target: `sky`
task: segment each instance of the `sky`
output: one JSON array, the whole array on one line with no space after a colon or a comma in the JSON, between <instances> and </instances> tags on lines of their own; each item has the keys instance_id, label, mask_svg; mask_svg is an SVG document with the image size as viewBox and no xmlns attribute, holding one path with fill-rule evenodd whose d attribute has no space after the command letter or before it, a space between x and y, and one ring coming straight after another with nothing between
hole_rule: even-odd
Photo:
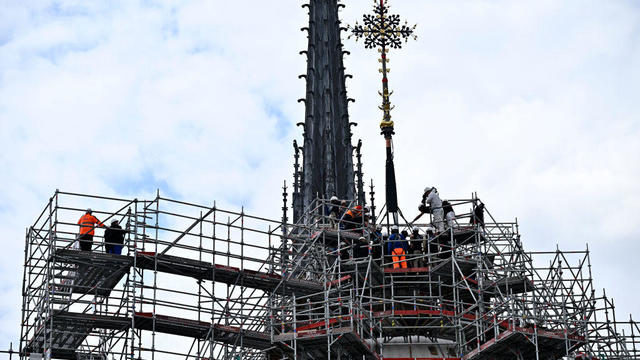
<instances>
[{"instance_id":1,"label":"sky","mask_svg":"<svg viewBox=\"0 0 640 360\"><path fill-rule=\"evenodd\" d=\"M304 119L304 81L297 76L306 72L305 58L297 52L306 48L306 12L299 1L176 1L130 0L98 1L64 0L20 1L0 0L0 168L3 172L0 189L0 222L3 250L0 254L0 348L6 348L19 337L24 229L32 223L56 189L122 197L152 198L157 190L169 197L205 204L221 204L271 218L279 218L283 181L292 182L292 139L301 140L301 130L294 125ZM590 244L595 285L616 300L619 319L631 312L640 317L634 298L640 297L635 266L640 249L640 129L640 7L638 1L542 0L531 1L393 0L391 10L417 26L418 39L389 54L391 98L396 126L395 149L400 207L413 214L424 186L437 186L443 198L465 198L476 192L496 218L507 221L517 218L526 250L583 249ZM356 140L362 138L365 179L372 178L380 191L384 183L384 145L379 129L377 53L346 37L343 44L351 53L345 60L349 96L356 100L349 109ZM351 25L372 8L370 0L348 0L340 17Z\"/></svg>"}]
</instances>

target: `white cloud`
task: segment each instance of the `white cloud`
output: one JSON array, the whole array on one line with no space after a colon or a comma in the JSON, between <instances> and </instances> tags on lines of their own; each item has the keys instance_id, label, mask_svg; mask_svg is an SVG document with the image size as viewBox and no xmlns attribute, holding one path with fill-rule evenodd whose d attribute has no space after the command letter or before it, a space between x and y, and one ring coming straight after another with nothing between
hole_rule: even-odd
<instances>
[{"instance_id":1,"label":"white cloud","mask_svg":"<svg viewBox=\"0 0 640 360\"><path fill-rule=\"evenodd\" d=\"M305 71L305 61L297 52L306 47L305 33L297 30L306 23L306 13L297 2L234 2L178 1L167 3L121 1L98 4L78 1L3 3L0 17L0 165L5 173L0 190L0 222L6 247L1 256L0 346L18 338L23 229L30 224L56 188L72 191L138 197L151 196L157 186L188 202L245 204L255 213L279 219L282 178L291 181L291 139L301 137L294 124L303 118L303 107L295 101L304 95L304 83L296 77ZM518 216L526 249L582 248L588 240L592 251L596 284L615 297L622 315L635 309L625 285L635 283L632 253L637 252L640 230L633 226L640 211L640 142L639 107L636 94L640 91L639 16L637 5L623 1L438 2L394 0L392 10L418 25L419 39L390 54L394 110L396 157L401 207L412 214L424 184L437 185L445 197L464 197L476 190L500 220ZM344 41L351 54L347 59L349 95L357 100L350 110L352 121L357 121L356 136L364 139L365 177L373 177L382 195L384 146L379 131L377 54L348 39ZM370 8L370 0L350 1L341 17L351 24Z\"/></svg>"}]
</instances>

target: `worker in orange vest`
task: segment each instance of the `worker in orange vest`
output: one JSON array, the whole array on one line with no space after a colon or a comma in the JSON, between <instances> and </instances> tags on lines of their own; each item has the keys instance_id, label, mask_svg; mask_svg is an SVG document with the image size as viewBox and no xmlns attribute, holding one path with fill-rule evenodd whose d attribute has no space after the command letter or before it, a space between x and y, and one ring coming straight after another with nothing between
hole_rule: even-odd
<instances>
[{"instance_id":1,"label":"worker in orange vest","mask_svg":"<svg viewBox=\"0 0 640 360\"><path fill-rule=\"evenodd\" d=\"M104 224L98 220L95 216L92 215L92 209L88 208L83 216L78 220L78 224L80 227L78 239L81 251L91 251L96 227L104 227Z\"/></svg>"},{"instance_id":2,"label":"worker in orange vest","mask_svg":"<svg viewBox=\"0 0 640 360\"><path fill-rule=\"evenodd\" d=\"M348 210L343 217L343 226L345 230L350 230L363 227L363 207L360 205L358 205L354 208Z\"/></svg>"},{"instance_id":3,"label":"worker in orange vest","mask_svg":"<svg viewBox=\"0 0 640 360\"><path fill-rule=\"evenodd\" d=\"M394 269L401 268L405 269L408 267L405 255L406 255L408 248L405 239L404 235L400 234L399 230L397 225L391 225L391 231L392 233L389 237L387 244L387 253L392 256L393 266Z\"/></svg>"}]
</instances>

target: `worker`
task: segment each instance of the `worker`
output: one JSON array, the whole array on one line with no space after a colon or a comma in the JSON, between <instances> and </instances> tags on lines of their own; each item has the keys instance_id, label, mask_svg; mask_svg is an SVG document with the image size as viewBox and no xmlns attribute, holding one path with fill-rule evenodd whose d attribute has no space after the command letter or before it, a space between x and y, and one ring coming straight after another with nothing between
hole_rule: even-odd
<instances>
[{"instance_id":1,"label":"worker","mask_svg":"<svg viewBox=\"0 0 640 360\"><path fill-rule=\"evenodd\" d=\"M341 203L337 196L335 196L335 195L331 197L328 207L327 212L329 217L329 221L332 228L336 228L337 226L337 222L336 220L340 218L341 213L340 206Z\"/></svg>"},{"instance_id":2,"label":"worker","mask_svg":"<svg viewBox=\"0 0 640 360\"><path fill-rule=\"evenodd\" d=\"M378 224L375 230L371 236L371 255L374 260L378 261L378 264L382 264L379 261L382 256L383 237L382 230L383 230L382 226Z\"/></svg>"},{"instance_id":3,"label":"worker","mask_svg":"<svg viewBox=\"0 0 640 360\"><path fill-rule=\"evenodd\" d=\"M348 239L343 237L339 244L339 250L340 258L342 261L346 261L350 259L352 257L351 254L351 246Z\"/></svg>"},{"instance_id":4,"label":"worker","mask_svg":"<svg viewBox=\"0 0 640 360\"><path fill-rule=\"evenodd\" d=\"M426 238L425 243L426 241L425 247L424 245L425 253L431 258L429 259L434 258L434 254L436 254L440 252L439 245L438 247L437 241L435 238L435 230L433 227L429 226L425 229Z\"/></svg>"},{"instance_id":5,"label":"worker","mask_svg":"<svg viewBox=\"0 0 640 360\"><path fill-rule=\"evenodd\" d=\"M83 251L91 251L96 227L104 227L104 224L98 220L95 216L92 215L92 209L88 208L83 216L78 220L77 224L80 225L78 240L80 244L80 249Z\"/></svg>"},{"instance_id":6,"label":"worker","mask_svg":"<svg viewBox=\"0 0 640 360\"><path fill-rule=\"evenodd\" d=\"M432 220L432 225L436 228L438 232L443 232L445 228L444 219L444 212L442 206L442 201L440 198L436 188L429 186L425 188L419 208L420 214L412 221L414 222L426 213L430 213L433 215Z\"/></svg>"},{"instance_id":7,"label":"worker","mask_svg":"<svg viewBox=\"0 0 640 360\"><path fill-rule=\"evenodd\" d=\"M448 229L453 228L453 227L455 223L455 213L453 209L451 204L446 200L445 200L443 201L442 202L442 206L444 214L444 218L446 223L446 228Z\"/></svg>"},{"instance_id":8,"label":"worker","mask_svg":"<svg viewBox=\"0 0 640 360\"><path fill-rule=\"evenodd\" d=\"M411 241L410 244L410 253L413 257L412 264L413 267L420 267L423 261L422 254L423 254L422 247L423 238L419 232L419 228L414 226L412 229L412 232L410 236Z\"/></svg>"},{"instance_id":9,"label":"worker","mask_svg":"<svg viewBox=\"0 0 640 360\"><path fill-rule=\"evenodd\" d=\"M363 225L365 228L369 227L371 216L371 210L369 206L364 206L363 213Z\"/></svg>"},{"instance_id":10,"label":"worker","mask_svg":"<svg viewBox=\"0 0 640 360\"><path fill-rule=\"evenodd\" d=\"M407 267L406 257L405 256L407 252L407 245L404 238L402 234L399 233L398 225L391 225L391 234L388 241L387 246L387 251L392 257L393 265L393 269L400 268L406 269Z\"/></svg>"},{"instance_id":11,"label":"worker","mask_svg":"<svg viewBox=\"0 0 640 360\"><path fill-rule=\"evenodd\" d=\"M111 224L111 226L106 229L104 233L105 249L106 253L111 254L116 254L120 255L123 247L125 235L126 231L122 229L117 220L114 219Z\"/></svg>"},{"instance_id":12,"label":"worker","mask_svg":"<svg viewBox=\"0 0 640 360\"><path fill-rule=\"evenodd\" d=\"M369 244L367 240L364 236L361 236L354 244L354 258L359 259L366 258L369 254L369 249L368 251Z\"/></svg>"},{"instance_id":13,"label":"worker","mask_svg":"<svg viewBox=\"0 0 640 360\"><path fill-rule=\"evenodd\" d=\"M484 228L484 209L485 205L481 202L479 204L475 205L474 206L471 218L470 219L470 224L475 225L477 224Z\"/></svg>"},{"instance_id":14,"label":"worker","mask_svg":"<svg viewBox=\"0 0 640 360\"><path fill-rule=\"evenodd\" d=\"M343 217L344 229L346 230L350 230L362 227L363 219L362 215L363 209L361 205L358 205L351 209L348 210Z\"/></svg>"}]
</instances>

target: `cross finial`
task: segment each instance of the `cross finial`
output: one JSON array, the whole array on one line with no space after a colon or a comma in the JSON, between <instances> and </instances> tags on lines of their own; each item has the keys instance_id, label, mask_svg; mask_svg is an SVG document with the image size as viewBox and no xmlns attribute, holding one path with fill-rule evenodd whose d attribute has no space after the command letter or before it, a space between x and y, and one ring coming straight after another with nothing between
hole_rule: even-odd
<instances>
[{"instance_id":1,"label":"cross finial","mask_svg":"<svg viewBox=\"0 0 640 360\"><path fill-rule=\"evenodd\" d=\"M380 124L381 132L385 139L386 153L386 169L385 173L386 181L386 206L388 213L392 215L394 224L398 225L398 213L399 213L393 156L392 136L394 132L394 126L390 113L392 107L389 100L391 93L388 88L388 80L387 75L390 70L386 67L389 61L387 54L390 48L397 49L401 48L403 40L407 42L409 38L418 39L414 32L416 25L410 26L406 21L401 25L400 15L389 15L389 7L384 0L374 0L374 14L363 14L363 25L357 23L352 27L347 28L352 31L349 37L354 36L356 40L363 38L366 48L372 49L377 48L382 57L378 60L382 66L379 70L382 75L382 92L378 93L382 96L382 104L380 108L383 112L383 118Z\"/></svg>"},{"instance_id":2,"label":"cross finial","mask_svg":"<svg viewBox=\"0 0 640 360\"><path fill-rule=\"evenodd\" d=\"M411 26L405 21L403 25L399 15L395 14L389 14L389 5L383 0L374 0L374 10L373 14L367 14L363 15L363 24L356 23L353 27L348 27L351 31L349 37L354 36L356 40L364 39L365 47L369 49L377 48L382 57L378 61L383 65L379 72L383 74L382 83L382 104L379 108L383 111L383 118L380 127L385 137L389 136L393 134L393 122L391 119L390 110L394 108L391 106L389 98L392 92L388 91L388 79L387 75L391 70L386 66L389 61L387 55L389 48L398 49L402 47L403 39L406 43L409 38L418 39L414 32L416 25Z\"/></svg>"},{"instance_id":3,"label":"cross finial","mask_svg":"<svg viewBox=\"0 0 640 360\"><path fill-rule=\"evenodd\" d=\"M389 15L389 10L390 6L386 4L384 0L374 0L374 14L363 14L363 25L356 23L351 29L352 34L349 37L353 36L357 39L364 38L366 48L372 48L379 47L384 48L388 47L398 49L402 47L402 41L407 42L409 38L417 39L417 35L413 34L417 25L409 26L407 21L401 25L400 15L394 14Z\"/></svg>"}]
</instances>

